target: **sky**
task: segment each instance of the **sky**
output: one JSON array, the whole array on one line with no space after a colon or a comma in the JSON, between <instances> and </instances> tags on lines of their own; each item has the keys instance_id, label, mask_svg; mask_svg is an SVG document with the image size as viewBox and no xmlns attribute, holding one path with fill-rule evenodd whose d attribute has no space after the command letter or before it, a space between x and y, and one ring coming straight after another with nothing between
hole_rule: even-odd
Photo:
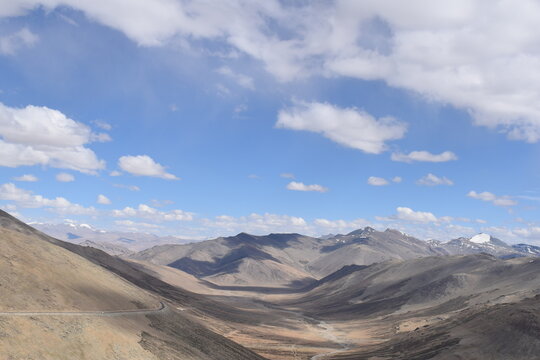
<instances>
[{"instance_id":1,"label":"sky","mask_svg":"<svg viewBox=\"0 0 540 360\"><path fill-rule=\"evenodd\" d=\"M199 239L239 233L297 232L312 235L347 232L367 226L398 229L423 239L445 240L485 232L508 242L540 244L540 100L540 1L460 0L442 3L427 0L399 1L356 1L48 0L0 1L0 207L25 221L51 223L76 222L107 230L137 231Z\"/></svg>"}]
</instances>

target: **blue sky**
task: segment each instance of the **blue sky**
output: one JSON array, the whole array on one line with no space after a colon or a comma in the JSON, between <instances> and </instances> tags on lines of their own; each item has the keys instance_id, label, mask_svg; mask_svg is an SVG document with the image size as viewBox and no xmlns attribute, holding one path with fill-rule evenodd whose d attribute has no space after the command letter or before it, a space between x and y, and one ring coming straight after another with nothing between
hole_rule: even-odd
<instances>
[{"instance_id":1,"label":"blue sky","mask_svg":"<svg viewBox=\"0 0 540 360\"><path fill-rule=\"evenodd\" d=\"M536 66L540 61L540 36L533 33L540 15L539 3L524 1L519 7L503 2L470 1L435 7L418 0L403 12L398 2L319 2L291 5L286 2L228 2L136 1L48 1L31 0L0 4L0 206L27 221L55 223L68 219L105 229L154 232L196 239L243 232L260 233L292 231L313 234L344 232L368 225L380 228L393 227L420 237L446 239L486 231L509 242L540 242L539 210L540 90Z\"/></svg>"}]
</instances>

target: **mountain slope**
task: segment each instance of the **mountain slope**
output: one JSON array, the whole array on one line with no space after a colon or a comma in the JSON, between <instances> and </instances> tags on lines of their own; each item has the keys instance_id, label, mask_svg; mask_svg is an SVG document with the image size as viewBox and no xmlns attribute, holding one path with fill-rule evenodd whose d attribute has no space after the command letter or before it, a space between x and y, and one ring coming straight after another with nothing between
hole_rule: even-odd
<instances>
[{"instance_id":1,"label":"mountain slope","mask_svg":"<svg viewBox=\"0 0 540 360\"><path fill-rule=\"evenodd\" d=\"M516 256L530 256L530 253L526 253L526 249L521 249L518 247L513 247L498 239L487 234L481 233L469 238L465 238L463 237L451 240L445 243L436 242L432 242L431 245L438 250L445 252L451 255L459 255L485 253L497 256L507 257Z\"/></svg>"},{"instance_id":2,"label":"mountain slope","mask_svg":"<svg viewBox=\"0 0 540 360\"><path fill-rule=\"evenodd\" d=\"M121 260L114 258L99 250L67 243L49 237L17 220L4 212L0 211L0 332L0 346L3 358L10 359L154 359L263 359L258 355L243 347L212 332L168 306L164 310L139 313L121 313L126 310L158 308L160 303L159 293L142 289L131 280L139 278L149 283L153 278L132 268ZM190 294L169 286L171 292L176 291L189 299ZM61 314L66 311L75 312L97 311L90 314ZM119 314L110 316L101 312L117 309ZM32 316L20 316L26 312L33 312ZM9 314L15 310L20 314ZM131 277L124 276L129 272Z\"/></svg>"},{"instance_id":3,"label":"mountain slope","mask_svg":"<svg viewBox=\"0 0 540 360\"><path fill-rule=\"evenodd\" d=\"M540 259L522 258L504 260L485 254L477 255L437 257L428 257L403 261L394 260L350 270L343 276L337 276L335 280L325 281L288 304L299 308L311 315L326 318L344 319L354 316L373 316L385 314L398 314L410 311L428 311L432 313L442 313L464 308L470 305L511 301L533 296L540 293Z\"/></svg>"},{"instance_id":4,"label":"mountain slope","mask_svg":"<svg viewBox=\"0 0 540 360\"><path fill-rule=\"evenodd\" d=\"M513 303L496 305L489 307L481 307L465 310L450 318L435 324L429 324L410 332L399 334L391 339L375 345L362 346L358 349L341 353L326 357L325 359L342 360L394 359L413 360L430 359L439 360L462 359L491 359L495 360L522 359L538 359L540 351L540 295Z\"/></svg>"},{"instance_id":5,"label":"mountain slope","mask_svg":"<svg viewBox=\"0 0 540 360\"><path fill-rule=\"evenodd\" d=\"M443 253L434 249L427 243L405 234L396 230L388 229L382 232L366 227L365 229L354 231L346 235L338 235L327 240L335 243L322 247L320 256L309 264L310 271L318 276L325 276L336 271L345 265L366 265L391 259L410 259L425 256L442 255Z\"/></svg>"},{"instance_id":6,"label":"mountain slope","mask_svg":"<svg viewBox=\"0 0 540 360\"><path fill-rule=\"evenodd\" d=\"M129 257L139 261L146 261L156 264L174 267L206 280L222 285L251 285L284 286L293 284L299 286L328 275L348 264L367 265L393 258L404 259L445 254L422 241L391 229L381 232L368 227L345 235L338 235L326 238L316 238L295 234L272 234L265 236L257 236L241 233L235 236L182 245L168 245L156 246L135 254Z\"/></svg>"}]
</instances>

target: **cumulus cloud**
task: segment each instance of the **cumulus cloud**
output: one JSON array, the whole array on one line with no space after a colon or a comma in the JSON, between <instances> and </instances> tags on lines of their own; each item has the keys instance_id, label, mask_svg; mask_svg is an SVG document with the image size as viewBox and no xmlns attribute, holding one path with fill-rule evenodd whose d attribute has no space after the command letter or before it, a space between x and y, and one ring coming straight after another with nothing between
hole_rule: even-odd
<instances>
[{"instance_id":1,"label":"cumulus cloud","mask_svg":"<svg viewBox=\"0 0 540 360\"><path fill-rule=\"evenodd\" d=\"M13 180L23 182L37 182L38 180L39 179L35 176L31 174L25 174L23 175L18 177L14 177Z\"/></svg>"},{"instance_id":2,"label":"cumulus cloud","mask_svg":"<svg viewBox=\"0 0 540 360\"><path fill-rule=\"evenodd\" d=\"M223 215L210 219L203 219L203 225L211 228L215 228L226 233L231 233L246 232L254 234L267 234L271 232L300 232L306 229L307 223L303 218L294 216L271 214L261 214L253 213L247 216L234 217L227 215Z\"/></svg>"},{"instance_id":3,"label":"cumulus cloud","mask_svg":"<svg viewBox=\"0 0 540 360\"><path fill-rule=\"evenodd\" d=\"M0 37L0 54L9 55L13 55L20 50L26 47L30 47L34 45L38 40L38 36L32 32L27 28L23 28L16 32L6 35Z\"/></svg>"},{"instance_id":4,"label":"cumulus cloud","mask_svg":"<svg viewBox=\"0 0 540 360\"><path fill-rule=\"evenodd\" d=\"M452 219L450 217L442 218L437 218L434 214L430 212L414 211L413 209L406 207L396 207L396 214L388 217L384 217L376 216L376 219L382 221L388 221L397 220L416 223L436 223L440 221L448 221Z\"/></svg>"},{"instance_id":5,"label":"cumulus cloud","mask_svg":"<svg viewBox=\"0 0 540 360\"><path fill-rule=\"evenodd\" d=\"M402 138L406 131L406 125L390 116L377 119L362 110L354 108L341 108L327 103L309 102L298 102L293 106L279 111L276 126L282 128L315 132L320 134L342 145L363 151L367 153L378 154L388 149L385 142Z\"/></svg>"},{"instance_id":6,"label":"cumulus cloud","mask_svg":"<svg viewBox=\"0 0 540 360\"><path fill-rule=\"evenodd\" d=\"M394 153L390 156L392 161L411 163L414 162L444 162L456 160L458 159L456 155L452 152L448 151L438 154L433 154L427 151L413 151L408 154L398 153Z\"/></svg>"},{"instance_id":7,"label":"cumulus cloud","mask_svg":"<svg viewBox=\"0 0 540 360\"><path fill-rule=\"evenodd\" d=\"M297 191L314 192L326 192L329 190L326 187L316 184L307 185L301 182L300 182L293 181L288 184L286 188L289 190Z\"/></svg>"},{"instance_id":8,"label":"cumulus cloud","mask_svg":"<svg viewBox=\"0 0 540 360\"><path fill-rule=\"evenodd\" d=\"M396 183L401 183L403 179L401 178L403 177L398 176L394 176L396 177L392 178L392 181Z\"/></svg>"},{"instance_id":9,"label":"cumulus cloud","mask_svg":"<svg viewBox=\"0 0 540 360\"><path fill-rule=\"evenodd\" d=\"M169 211L161 211L155 208L149 206L145 204L140 204L137 208L127 207L123 209L112 210L112 216L117 217L143 218L158 222L171 221L190 221L194 219L194 214L192 213L177 209Z\"/></svg>"},{"instance_id":10,"label":"cumulus cloud","mask_svg":"<svg viewBox=\"0 0 540 360\"><path fill-rule=\"evenodd\" d=\"M118 164L120 168L124 171L137 176L144 176L155 177L164 179L169 180L178 180L180 179L171 173L167 173L165 167L156 162L150 157L147 155L139 155L137 156L123 156L119 158Z\"/></svg>"},{"instance_id":11,"label":"cumulus cloud","mask_svg":"<svg viewBox=\"0 0 540 360\"><path fill-rule=\"evenodd\" d=\"M372 223L367 220L363 219L357 219L349 221L340 219L336 220L332 220L321 218L313 220L313 224L315 228L314 232L319 234L336 233L345 233L372 225Z\"/></svg>"},{"instance_id":12,"label":"cumulus cloud","mask_svg":"<svg viewBox=\"0 0 540 360\"><path fill-rule=\"evenodd\" d=\"M104 140L103 136L94 133L85 125L69 118L59 111L48 108L29 105L24 108L13 108L0 103L0 166L14 167L36 165L46 165L57 168L66 168L86 173L93 174L105 167L105 162L97 158L94 152L85 146L90 142Z\"/></svg>"},{"instance_id":13,"label":"cumulus cloud","mask_svg":"<svg viewBox=\"0 0 540 360\"><path fill-rule=\"evenodd\" d=\"M111 200L107 197L105 195L99 194L97 198L97 202L98 204L107 205L111 204Z\"/></svg>"},{"instance_id":14,"label":"cumulus cloud","mask_svg":"<svg viewBox=\"0 0 540 360\"><path fill-rule=\"evenodd\" d=\"M445 177L439 177L431 173L428 173L428 174L421 178L415 182L419 185L432 186L442 185L446 185L450 186L453 185L453 181Z\"/></svg>"},{"instance_id":15,"label":"cumulus cloud","mask_svg":"<svg viewBox=\"0 0 540 360\"><path fill-rule=\"evenodd\" d=\"M295 175L291 173L282 173L281 172L280 177L290 179L294 179L295 177Z\"/></svg>"},{"instance_id":16,"label":"cumulus cloud","mask_svg":"<svg viewBox=\"0 0 540 360\"><path fill-rule=\"evenodd\" d=\"M76 179L75 178L72 174L66 173L58 173L56 176L56 180L60 182L72 182Z\"/></svg>"},{"instance_id":17,"label":"cumulus cloud","mask_svg":"<svg viewBox=\"0 0 540 360\"><path fill-rule=\"evenodd\" d=\"M436 5L430 0L421 0L401 6L392 0L370 1L308 2L302 5L271 0L262 2L228 1L217 4L200 1L183 2L171 0L140 2L134 7L131 0L90 1L86 0L29 0L22 2L4 2L0 8L0 16L20 16L41 5L48 11L61 6L69 6L85 13L90 19L120 31L138 44L144 46L161 46L177 41L188 43L190 47L200 47L212 40L230 49L229 53L243 54L261 62L266 70L282 82L312 75L337 76L384 81L390 86L414 91L428 99L469 111L476 124L500 130L513 139L535 142L540 139L540 104L535 100L540 97L540 78L536 70L540 62L539 34L536 29L540 19L540 3L530 0L514 2L505 1L461 0ZM110 15L122 13L121 17Z\"/></svg>"},{"instance_id":18,"label":"cumulus cloud","mask_svg":"<svg viewBox=\"0 0 540 360\"><path fill-rule=\"evenodd\" d=\"M39 195L34 195L32 191L27 190L16 187L13 183L7 183L0 186L0 200L10 201L14 202L17 206L24 208L47 208L55 212L63 214L88 215L95 215L97 212L95 208L91 207L85 207L81 205L73 203L62 197L57 197L53 199L49 199Z\"/></svg>"},{"instance_id":19,"label":"cumulus cloud","mask_svg":"<svg viewBox=\"0 0 540 360\"><path fill-rule=\"evenodd\" d=\"M540 19L540 3L530 0L515 2L506 1L460 0L438 5L429 0L421 0L401 5L392 0L286 3L275 0L252 2L233 0L217 4L200 1L183 2L171 0L139 2L135 7L130 0L90 1L86 0L29 0L22 2L4 2L0 8L0 16L20 16L41 5L48 11L60 6L69 6L85 13L90 19L120 31L138 44L144 46L160 46L182 40L192 47L200 47L212 40L229 49L228 53L246 55L261 62L266 70L282 82L312 75L342 76L368 80L382 80L390 86L414 91L432 101L452 105L470 112L476 124L503 131L512 139L535 142L540 139L540 105L536 100L540 95L540 78L536 70L540 63L539 35L536 29ZM119 13L123 16L110 16Z\"/></svg>"},{"instance_id":20,"label":"cumulus cloud","mask_svg":"<svg viewBox=\"0 0 540 360\"><path fill-rule=\"evenodd\" d=\"M517 201L513 200L510 196L504 195L506 196L498 196L490 192L481 192L479 193L475 191L471 191L466 195L469 197L483 201L492 203L493 205L507 207L517 205Z\"/></svg>"},{"instance_id":21,"label":"cumulus cloud","mask_svg":"<svg viewBox=\"0 0 540 360\"><path fill-rule=\"evenodd\" d=\"M376 186L384 186L389 184L389 183L386 179L379 177L372 176L368 178L367 182L369 185Z\"/></svg>"}]
</instances>

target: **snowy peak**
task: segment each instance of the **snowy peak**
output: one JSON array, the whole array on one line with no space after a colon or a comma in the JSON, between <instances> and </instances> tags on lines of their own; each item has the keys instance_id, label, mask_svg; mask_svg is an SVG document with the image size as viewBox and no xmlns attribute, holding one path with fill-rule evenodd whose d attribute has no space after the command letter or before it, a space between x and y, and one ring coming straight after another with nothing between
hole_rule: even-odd
<instances>
[{"instance_id":1,"label":"snowy peak","mask_svg":"<svg viewBox=\"0 0 540 360\"><path fill-rule=\"evenodd\" d=\"M477 244L484 244L490 242L491 238L491 236L487 234L483 233L481 233L479 234L474 236L468 241L470 241Z\"/></svg>"}]
</instances>

